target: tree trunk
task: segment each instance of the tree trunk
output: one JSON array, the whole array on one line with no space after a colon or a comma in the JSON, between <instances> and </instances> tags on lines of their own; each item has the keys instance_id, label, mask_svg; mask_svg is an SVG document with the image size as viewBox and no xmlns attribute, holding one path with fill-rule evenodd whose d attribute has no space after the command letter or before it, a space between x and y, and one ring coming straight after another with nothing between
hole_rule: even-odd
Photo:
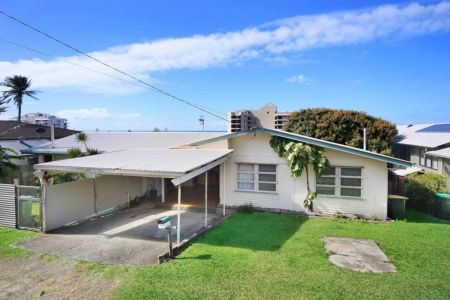
<instances>
[{"instance_id":1,"label":"tree trunk","mask_svg":"<svg viewBox=\"0 0 450 300\"><path fill-rule=\"evenodd\" d=\"M309 179L309 175L308 166L307 164L305 168L306 174L307 189L307 193L309 196L310 192Z\"/></svg>"},{"instance_id":2,"label":"tree trunk","mask_svg":"<svg viewBox=\"0 0 450 300\"><path fill-rule=\"evenodd\" d=\"M18 103L18 122L21 122L21 103Z\"/></svg>"}]
</instances>

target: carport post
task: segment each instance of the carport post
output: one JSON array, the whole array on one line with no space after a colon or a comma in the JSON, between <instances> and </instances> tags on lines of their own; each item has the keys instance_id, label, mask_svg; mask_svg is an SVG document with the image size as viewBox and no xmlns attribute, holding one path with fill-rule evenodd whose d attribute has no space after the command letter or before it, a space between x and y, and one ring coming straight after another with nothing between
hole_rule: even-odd
<instances>
[{"instance_id":1,"label":"carport post","mask_svg":"<svg viewBox=\"0 0 450 300\"><path fill-rule=\"evenodd\" d=\"M208 171L206 171L205 174L205 215L204 226L207 227L208 219Z\"/></svg>"},{"instance_id":2,"label":"carport post","mask_svg":"<svg viewBox=\"0 0 450 300\"><path fill-rule=\"evenodd\" d=\"M97 178L96 174L95 177L93 179L94 196L94 211L96 215L97 213L97 181L96 176Z\"/></svg>"},{"instance_id":3,"label":"carport post","mask_svg":"<svg viewBox=\"0 0 450 300\"><path fill-rule=\"evenodd\" d=\"M225 204L226 192L226 164L224 161L223 166L223 200L222 198L223 206L223 216L225 216L226 212Z\"/></svg>"},{"instance_id":4,"label":"carport post","mask_svg":"<svg viewBox=\"0 0 450 300\"><path fill-rule=\"evenodd\" d=\"M161 178L161 200L163 204L165 201L165 179L163 178Z\"/></svg>"},{"instance_id":5,"label":"carport post","mask_svg":"<svg viewBox=\"0 0 450 300\"><path fill-rule=\"evenodd\" d=\"M46 232L47 230L47 200L46 202L47 194L47 182L45 181L41 181L41 186L42 190L41 195L41 210L40 210L42 214L41 217L41 230L42 232Z\"/></svg>"},{"instance_id":6,"label":"carport post","mask_svg":"<svg viewBox=\"0 0 450 300\"><path fill-rule=\"evenodd\" d=\"M181 185L182 184L178 185L178 197L177 214L177 244L181 243L180 242L180 237L181 219L181 199Z\"/></svg>"},{"instance_id":7,"label":"carport post","mask_svg":"<svg viewBox=\"0 0 450 300\"><path fill-rule=\"evenodd\" d=\"M126 194L128 206L129 209L130 207L130 200L129 185L129 179L127 175L126 180Z\"/></svg>"}]
</instances>

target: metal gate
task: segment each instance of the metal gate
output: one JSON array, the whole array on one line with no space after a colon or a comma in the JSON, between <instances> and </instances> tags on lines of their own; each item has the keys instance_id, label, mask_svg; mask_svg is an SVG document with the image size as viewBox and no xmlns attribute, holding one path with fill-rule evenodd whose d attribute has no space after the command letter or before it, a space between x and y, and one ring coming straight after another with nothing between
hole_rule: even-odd
<instances>
[{"instance_id":1,"label":"metal gate","mask_svg":"<svg viewBox=\"0 0 450 300\"><path fill-rule=\"evenodd\" d=\"M8 227L15 228L16 226L16 199L15 186L11 184L0 184L0 226L4 227Z\"/></svg>"},{"instance_id":2,"label":"metal gate","mask_svg":"<svg viewBox=\"0 0 450 300\"><path fill-rule=\"evenodd\" d=\"M42 212L41 191L41 187L35 186L22 186L18 185L16 190L17 200L17 227L20 229L36 230L40 230L42 223Z\"/></svg>"}]
</instances>

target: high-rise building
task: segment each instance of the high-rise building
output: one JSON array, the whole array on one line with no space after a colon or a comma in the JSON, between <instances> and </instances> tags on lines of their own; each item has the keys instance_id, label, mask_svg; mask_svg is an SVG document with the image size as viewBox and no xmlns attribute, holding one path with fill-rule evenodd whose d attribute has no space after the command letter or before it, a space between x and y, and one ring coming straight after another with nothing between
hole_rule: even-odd
<instances>
[{"instance_id":1,"label":"high-rise building","mask_svg":"<svg viewBox=\"0 0 450 300\"><path fill-rule=\"evenodd\" d=\"M234 132L246 130L257 127L262 127L274 129L283 129L283 126L287 123L289 115L293 112L278 112L276 106L272 104L268 104L257 110L241 110L228 113L228 132Z\"/></svg>"},{"instance_id":2,"label":"high-rise building","mask_svg":"<svg viewBox=\"0 0 450 300\"><path fill-rule=\"evenodd\" d=\"M60 128L67 129L68 124L67 119L63 118L59 118L53 115L48 114L44 113L29 113L22 116L21 119L22 122L32 124L46 126L50 127L53 123L54 127Z\"/></svg>"}]
</instances>

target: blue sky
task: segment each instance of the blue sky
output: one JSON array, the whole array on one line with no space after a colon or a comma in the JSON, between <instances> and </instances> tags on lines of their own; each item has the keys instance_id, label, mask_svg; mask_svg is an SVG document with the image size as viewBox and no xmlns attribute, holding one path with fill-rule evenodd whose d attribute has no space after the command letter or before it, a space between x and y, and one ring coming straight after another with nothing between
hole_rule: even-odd
<instances>
[{"instance_id":1,"label":"blue sky","mask_svg":"<svg viewBox=\"0 0 450 300\"><path fill-rule=\"evenodd\" d=\"M440 1L413 2L373 1L105 1L25 1L3 0L0 5L1 9L101 59L178 96L223 113L242 108L258 108L267 103L275 103L280 111L294 110L307 107L328 107L360 110L399 123L450 122L450 2ZM199 130L198 115L205 114L207 130L221 130L226 128L225 122L168 98L137 86L78 67L74 63L121 78L121 76L0 15L0 78L14 74L29 76L39 92L40 101L26 100L23 112L47 112L67 117L72 128L84 130L150 130L156 127L172 130ZM11 45L1 40L11 41L54 55L49 58ZM12 107L0 119L16 115L16 109Z\"/></svg>"}]
</instances>

